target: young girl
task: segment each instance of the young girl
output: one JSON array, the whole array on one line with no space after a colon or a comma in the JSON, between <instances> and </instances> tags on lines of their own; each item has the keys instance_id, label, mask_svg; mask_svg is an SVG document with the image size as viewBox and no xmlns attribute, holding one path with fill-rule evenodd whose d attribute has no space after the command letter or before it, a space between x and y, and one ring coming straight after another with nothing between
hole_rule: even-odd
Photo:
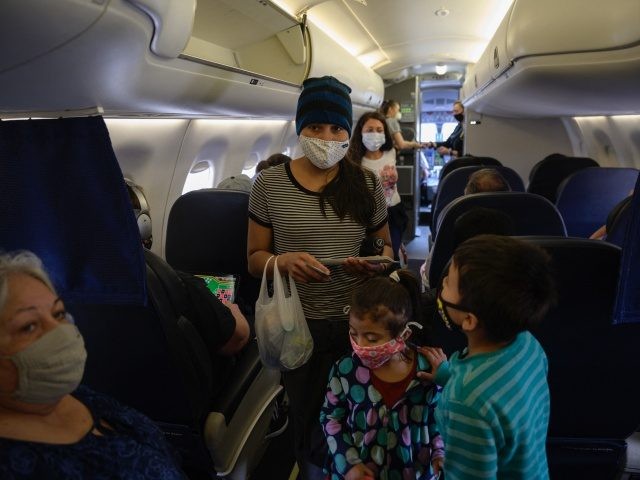
<instances>
[{"instance_id":1,"label":"young girl","mask_svg":"<svg viewBox=\"0 0 640 480\"><path fill-rule=\"evenodd\" d=\"M418 318L419 282L409 270L398 270L389 275L373 278L354 291L349 311L349 332L353 353L336 362L331 372L324 405L321 410L320 420L329 446L330 460L328 467L331 479L424 479L437 478L443 465L444 448L440 435L435 429L434 410L440 392L434 383L420 381L416 376L417 372L430 369L426 359L405 343L411 334L411 319Z\"/></svg>"},{"instance_id":2,"label":"young girl","mask_svg":"<svg viewBox=\"0 0 640 480\"><path fill-rule=\"evenodd\" d=\"M394 256L398 260L402 236L408 222L408 217L397 188L398 174L396 168L396 152L393 146L393 141L383 115L375 111L363 113L356 125L350 144L348 156L361 166L371 171L377 175L383 187L388 211L388 220Z\"/></svg>"}]
</instances>

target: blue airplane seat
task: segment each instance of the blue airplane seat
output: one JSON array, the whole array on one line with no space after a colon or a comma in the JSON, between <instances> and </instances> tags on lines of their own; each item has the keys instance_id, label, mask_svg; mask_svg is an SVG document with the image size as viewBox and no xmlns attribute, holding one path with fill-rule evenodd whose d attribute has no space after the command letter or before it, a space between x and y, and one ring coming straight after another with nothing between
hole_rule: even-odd
<instances>
[{"instance_id":1,"label":"blue airplane seat","mask_svg":"<svg viewBox=\"0 0 640 480\"><path fill-rule=\"evenodd\" d=\"M237 302L245 314L253 315L261 281L248 273L247 254L248 207L249 193L243 191L216 189L202 189L189 192L178 198L171 208L167 228L165 251L167 262L176 269L194 274L217 275L231 274L237 277Z\"/></svg>"},{"instance_id":2,"label":"blue airplane seat","mask_svg":"<svg viewBox=\"0 0 640 480\"><path fill-rule=\"evenodd\" d=\"M566 178L559 186L556 204L565 222L567 230L569 236L587 238L606 222L607 217L614 206L624 198L634 186L638 177L638 169L632 168L620 168L590 167L578 171Z\"/></svg>"},{"instance_id":3,"label":"blue airplane seat","mask_svg":"<svg viewBox=\"0 0 640 480\"><path fill-rule=\"evenodd\" d=\"M501 174L509 184L512 191L524 192L525 190L523 181L519 174L514 170L508 167L502 166L494 166L476 165L474 166L466 166L458 168L452 171L445 177L440 180L438 187L438 192L433 202L431 222L431 235L434 240L437 235L437 224L438 218L444 208L454 199L464 195L464 191L470 175L478 170L486 168L494 168Z\"/></svg>"},{"instance_id":4,"label":"blue airplane seat","mask_svg":"<svg viewBox=\"0 0 640 480\"><path fill-rule=\"evenodd\" d=\"M464 196L455 199L446 206L440 215L438 222L438 228L433 247L432 259L428 274L429 281L432 286L439 280L445 266L453 254L454 232L454 223L459 216L475 207L481 207L498 210L507 214L513 222L514 235L549 235L566 236L566 230L561 216L553 204L543 197L525 192L488 192Z\"/></svg>"},{"instance_id":5,"label":"blue airplane seat","mask_svg":"<svg viewBox=\"0 0 640 480\"><path fill-rule=\"evenodd\" d=\"M590 167L597 167L600 165L594 160L587 157L575 157L554 153L546 157L534 165L531 170L529 176L529 182L526 192L538 194L548 199L555 204L559 186L565 178L579 170Z\"/></svg>"},{"instance_id":6,"label":"blue airplane seat","mask_svg":"<svg viewBox=\"0 0 640 480\"><path fill-rule=\"evenodd\" d=\"M606 241L622 247L624 243L631 220L632 213L631 196L629 196L622 200L607 217L606 226Z\"/></svg>"},{"instance_id":7,"label":"blue airplane seat","mask_svg":"<svg viewBox=\"0 0 640 480\"><path fill-rule=\"evenodd\" d=\"M551 255L558 296L557 305L551 309L537 328L532 332L540 342L548 357L551 410L547 446L551 478L569 478L592 479L616 478L623 464L627 438L634 432L640 423L640 386L635 380L640 369L640 358L637 354L637 340L640 334L640 324L615 325L612 320L622 249L606 242L579 238L545 237L520 237L541 246Z\"/></svg>"},{"instance_id":8,"label":"blue airplane seat","mask_svg":"<svg viewBox=\"0 0 640 480\"><path fill-rule=\"evenodd\" d=\"M0 202L3 221L0 226L0 248L6 250L29 249L41 257L55 285L83 335L88 354L83 383L141 411L156 422L179 453L184 469L209 473L221 472L240 479L248 476L246 471L263 447L275 398L279 391L279 372L262 372L234 397L243 399L238 405L233 404L234 418L225 418L225 410L234 400L224 402L221 394L213 399L213 371L206 344L192 323L176 309L176 290L163 276L164 270L175 273L166 263L148 252L146 260L133 210L117 160L112 149L106 125L101 117L0 122L0 162L4 167L0 179ZM233 391L234 385L225 385L224 393ZM225 438L224 446L215 440L221 436Z\"/></svg>"},{"instance_id":9,"label":"blue airplane seat","mask_svg":"<svg viewBox=\"0 0 640 480\"><path fill-rule=\"evenodd\" d=\"M440 171L439 178L440 181L453 171L459 168L471 166L483 166L485 167L502 166L502 163L498 160L492 157L465 155L463 156L452 159L446 163Z\"/></svg>"}]
</instances>

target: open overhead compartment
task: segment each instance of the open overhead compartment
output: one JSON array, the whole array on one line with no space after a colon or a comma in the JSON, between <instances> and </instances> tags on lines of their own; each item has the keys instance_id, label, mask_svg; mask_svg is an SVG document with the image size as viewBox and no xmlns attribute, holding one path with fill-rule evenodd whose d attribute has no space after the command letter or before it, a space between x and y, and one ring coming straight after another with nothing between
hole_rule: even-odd
<instances>
[{"instance_id":1,"label":"open overhead compartment","mask_svg":"<svg viewBox=\"0 0 640 480\"><path fill-rule=\"evenodd\" d=\"M612 4L604 4L597 0L515 0L478 62L468 68L461 94L465 105L477 112L496 116L517 117L576 116L634 114L640 113L640 98L637 94L637 83L640 76L640 9L637 0L617 0Z\"/></svg>"}]
</instances>

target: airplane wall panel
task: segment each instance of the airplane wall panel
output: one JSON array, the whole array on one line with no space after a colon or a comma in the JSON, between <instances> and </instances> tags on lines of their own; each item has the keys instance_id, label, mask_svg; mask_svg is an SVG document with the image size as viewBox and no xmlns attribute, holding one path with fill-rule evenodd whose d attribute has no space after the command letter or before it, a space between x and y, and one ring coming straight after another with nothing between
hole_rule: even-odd
<instances>
[{"instance_id":1,"label":"airplane wall panel","mask_svg":"<svg viewBox=\"0 0 640 480\"><path fill-rule=\"evenodd\" d=\"M561 119L510 119L478 114L467 108L465 118L481 121L479 125L465 125L465 152L478 156L488 156L496 158L506 166L513 168L522 177L525 187L528 183L528 176L533 165L548 155L554 153L559 153L567 155L574 155L571 142Z\"/></svg>"},{"instance_id":2,"label":"airplane wall panel","mask_svg":"<svg viewBox=\"0 0 640 480\"><path fill-rule=\"evenodd\" d=\"M254 167L256 163L274 153L282 152L285 132L289 129L290 122L281 120L219 120L195 119L190 121L190 125L184 136L175 168L170 176L165 174L165 182L169 182L167 187L161 226L162 232L166 232L166 223L171 207L177 198L181 195L185 180L190 169L199 162L207 160L214 167L214 176L211 187L215 187L222 180L230 176L240 174L244 170Z\"/></svg>"}]
</instances>

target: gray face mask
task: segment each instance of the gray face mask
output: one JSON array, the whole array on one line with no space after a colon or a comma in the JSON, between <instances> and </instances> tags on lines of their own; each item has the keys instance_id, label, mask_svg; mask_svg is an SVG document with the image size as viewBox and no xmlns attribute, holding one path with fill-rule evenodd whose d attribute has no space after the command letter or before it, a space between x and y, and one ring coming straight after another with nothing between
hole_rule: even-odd
<instances>
[{"instance_id":1,"label":"gray face mask","mask_svg":"<svg viewBox=\"0 0 640 480\"><path fill-rule=\"evenodd\" d=\"M82 336L76 326L71 324L61 324L38 339L23 350L13 355L3 357L11 360L16 366L18 373L18 389L10 395L15 399L24 402L34 404L53 404L76 389L82 379L87 354Z\"/></svg>"}]
</instances>

